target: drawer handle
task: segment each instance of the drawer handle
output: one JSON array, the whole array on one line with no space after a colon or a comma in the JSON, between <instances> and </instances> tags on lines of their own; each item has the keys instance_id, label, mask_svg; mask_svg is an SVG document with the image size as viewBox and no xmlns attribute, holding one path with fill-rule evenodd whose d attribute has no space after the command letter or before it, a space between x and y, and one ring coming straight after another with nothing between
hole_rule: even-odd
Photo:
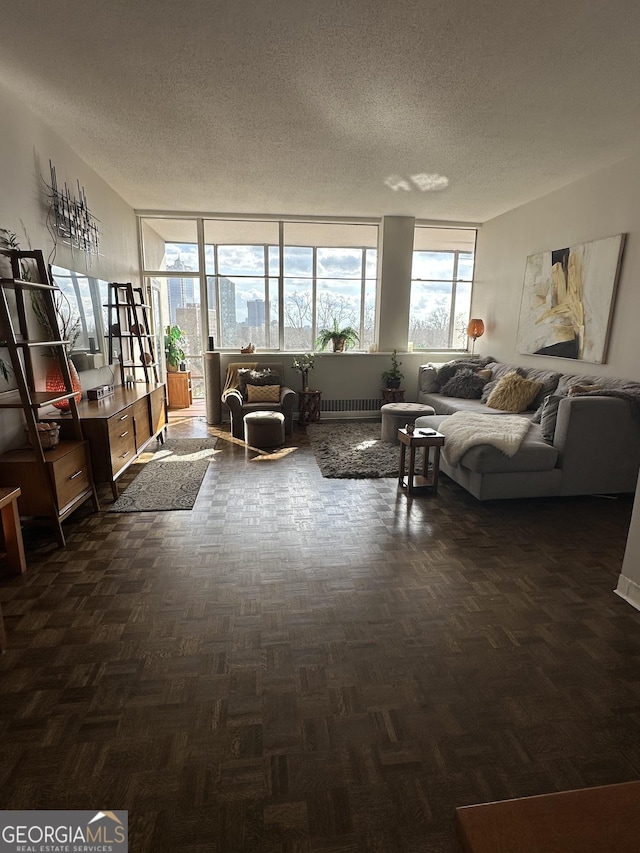
<instances>
[{"instance_id":1,"label":"drawer handle","mask_svg":"<svg viewBox=\"0 0 640 853\"><path fill-rule=\"evenodd\" d=\"M129 432L128 430L120 434L119 438L123 438L130 433Z\"/></svg>"},{"instance_id":2,"label":"drawer handle","mask_svg":"<svg viewBox=\"0 0 640 853\"><path fill-rule=\"evenodd\" d=\"M125 414L118 419L121 421L123 421L127 419L128 418L128 414Z\"/></svg>"},{"instance_id":3,"label":"drawer handle","mask_svg":"<svg viewBox=\"0 0 640 853\"><path fill-rule=\"evenodd\" d=\"M71 475L70 474L69 480L73 480L79 476L83 473L83 469L81 469L79 470Z\"/></svg>"},{"instance_id":4,"label":"drawer handle","mask_svg":"<svg viewBox=\"0 0 640 853\"><path fill-rule=\"evenodd\" d=\"M126 452L122 454L120 458L124 459L128 454L129 456L130 451L128 449Z\"/></svg>"}]
</instances>

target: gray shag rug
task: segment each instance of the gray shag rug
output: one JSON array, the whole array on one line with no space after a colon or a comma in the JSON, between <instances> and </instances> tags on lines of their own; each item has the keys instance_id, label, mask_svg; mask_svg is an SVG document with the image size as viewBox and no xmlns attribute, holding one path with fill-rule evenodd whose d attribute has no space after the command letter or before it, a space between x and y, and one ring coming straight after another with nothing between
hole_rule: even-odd
<instances>
[{"instance_id":1,"label":"gray shag rug","mask_svg":"<svg viewBox=\"0 0 640 853\"><path fill-rule=\"evenodd\" d=\"M107 511L120 513L135 512L181 510L192 510L210 460L214 453L217 442L217 438L203 438L201 439L167 439L163 444L159 444L151 459L143 465L140 472L115 502Z\"/></svg>"},{"instance_id":2,"label":"gray shag rug","mask_svg":"<svg viewBox=\"0 0 640 853\"><path fill-rule=\"evenodd\" d=\"M381 422L372 422L347 421L339 423L320 423L307 425L307 432L318 465L324 478L356 479L398 477L400 445L381 442Z\"/></svg>"}]
</instances>

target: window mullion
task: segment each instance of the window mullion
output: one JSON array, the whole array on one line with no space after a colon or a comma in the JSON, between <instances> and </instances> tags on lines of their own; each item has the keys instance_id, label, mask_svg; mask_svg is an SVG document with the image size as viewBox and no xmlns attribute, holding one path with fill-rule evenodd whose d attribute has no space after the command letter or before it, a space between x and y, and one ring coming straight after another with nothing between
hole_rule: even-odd
<instances>
[{"instance_id":1,"label":"window mullion","mask_svg":"<svg viewBox=\"0 0 640 853\"><path fill-rule=\"evenodd\" d=\"M448 345L449 349L453 349L453 335L455 323L455 310L457 287L458 263L459 251L453 251L453 259L454 263L452 276L451 289L451 298L448 337Z\"/></svg>"}]
</instances>

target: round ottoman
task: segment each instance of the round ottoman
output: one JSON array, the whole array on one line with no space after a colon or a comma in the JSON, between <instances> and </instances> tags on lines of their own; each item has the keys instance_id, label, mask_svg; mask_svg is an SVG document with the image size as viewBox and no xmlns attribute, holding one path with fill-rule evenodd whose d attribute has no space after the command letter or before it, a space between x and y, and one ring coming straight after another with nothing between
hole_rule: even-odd
<instances>
[{"instance_id":1,"label":"round ottoman","mask_svg":"<svg viewBox=\"0 0 640 853\"><path fill-rule=\"evenodd\" d=\"M389 403L381 407L382 418L381 431L381 440L388 443L398 443L397 434L397 430L402 427L407 423L412 423L419 417L435 414L435 409L431 406L425 404L415 403Z\"/></svg>"},{"instance_id":2,"label":"round ottoman","mask_svg":"<svg viewBox=\"0 0 640 853\"><path fill-rule=\"evenodd\" d=\"M282 413L273 411L257 411L246 414L243 419L245 440L246 444L258 448L264 448L277 447L285 442L285 418Z\"/></svg>"}]
</instances>

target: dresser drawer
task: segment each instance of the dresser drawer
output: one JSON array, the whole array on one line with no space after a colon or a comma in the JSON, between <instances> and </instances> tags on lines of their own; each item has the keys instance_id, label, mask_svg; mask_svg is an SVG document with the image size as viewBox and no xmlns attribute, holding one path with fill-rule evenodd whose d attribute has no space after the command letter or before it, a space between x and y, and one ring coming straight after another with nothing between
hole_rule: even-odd
<instances>
[{"instance_id":1,"label":"dresser drawer","mask_svg":"<svg viewBox=\"0 0 640 853\"><path fill-rule=\"evenodd\" d=\"M136 401L131 408L133 415L135 431L135 444L137 453L141 450L151 437L149 400L146 398Z\"/></svg>"},{"instance_id":2,"label":"dresser drawer","mask_svg":"<svg viewBox=\"0 0 640 853\"><path fill-rule=\"evenodd\" d=\"M21 449L7 452L0 457L0 485L19 485L22 492L18 500L20 514L24 516L45 516L50 514L52 509L51 502L50 483L54 485L54 500L59 514L63 515L66 508L83 492L89 493L92 487L88 457L87 443L74 441L61 441L57 447L45 451L45 461L46 471L38 464L35 455L31 449Z\"/></svg>"},{"instance_id":3,"label":"dresser drawer","mask_svg":"<svg viewBox=\"0 0 640 853\"><path fill-rule=\"evenodd\" d=\"M51 463L58 505L60 512L64 511L68 504L72 503L76 497L91 487L91 479L87 455L86 445L82 444Z\"/></svg>"},{"instance_id":4,"label":"dresser drawer","mask_svg":"<svg viewBox=\"0 0 640 853\"><path fill-rule=\"evenodd\" d=\"M133 406L129 406L109 419L107 424L112 475L116 474L124 467L129 464L136 454L135 439L135 428L133 414Z\"/></svg>"}]
</instances>

